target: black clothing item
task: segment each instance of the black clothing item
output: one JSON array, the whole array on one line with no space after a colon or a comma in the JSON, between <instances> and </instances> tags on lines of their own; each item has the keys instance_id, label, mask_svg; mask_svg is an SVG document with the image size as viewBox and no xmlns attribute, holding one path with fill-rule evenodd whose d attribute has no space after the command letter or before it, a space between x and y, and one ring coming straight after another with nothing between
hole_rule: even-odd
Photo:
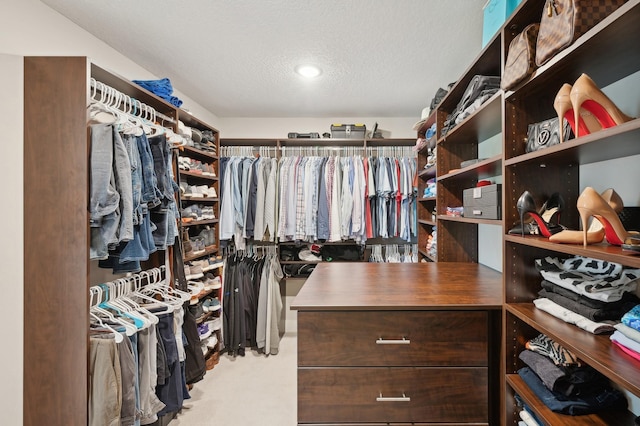
<instances>
[{"instance_id":1,"label":"black clothing item","mask_svg":"<svg viewBox=\"0 0 640 426\"><path fill-rule=\"evenodd\" d=\"M259 161L258 160L254 160L251 165L250 179L249 186L249 198L247 208L245 226L246 233L248 238L254 238L255 221L257 205L257 188L258 178L257 174Z\"/></svg>"},{"instance_id":2,"label":"black clothing item","mask_svg":"<svg viewBox=\"0 0 640 426\"><path fill-rule=\"evenodd\" d=\"M160 401L164 402L165 406L157 415L160 416L165 414L179 411L182 407L184 399L183 391L182 374L177 345L173 329L173 325L174 321L173 314L159 315L159 322L157 325L158 337L158 341L163 347L166 358L166 368L163 381L161 383L160 370L160 366L158 366L158 384L156 387L156 394Z\"/></svg>"},{"instance_id":3,"label":"black clothing item","mask_svg":"<svg viewBox=\"0 0 640 426\"><path fill-rule=\"evenodd\" d=\"M185 377L186 383L193 384L203 379L206 369L205 359L201 349L199 336L195 319L188 308L190 302L186 302L183 306L184 314L184 320L182 328L183 332L183 341L186 354L185 365Z\"/></svg>"},{"instance_id":4,"label":"black clothing item","mask_svg":"<svg viewBox=\"0 0 640 426\"><path fill-rule=\"evenodd\" d=\"M546 280L542 280L541 285L543 289L559 294L569 299L594 309L624 310L623 315L634 306L640 303L640 299L634 294L626 291L622 296L621 300L614 302L607 302L590 298L582 295L556 284Z\"/></svg>"},{"instance_id":5,"label":"black clothing item","mask_svg":"<svg viewBox=\"0 0 640 426\"><path fill-rule=\"evenodd\" d=\"M184 270L183 251L181 240L180 238L176 237L173 247L173 257L172 261L173 265L174 280L174 284L175 288L183 291L187 291L187 281Z\"/></svg>"},{"instance_id":6,"label":"black clothing item","mask_svg":"<svg viewBox=\"0 0 640 426\"><path fill-rule=\"evenodd\" d=\"M244 291L245 323L246 341L246 345L252 348L257 348L257 321L258 301L261 277L265 261L265 258L254 259L248 258L244 260L249 266L249 272L248 276L244 277L243 282L245 286Z\"/></svg>"},{"instance_id":7,"label":"black clothing item","mask_svg":"<svg viewBox=\"0 0 640 426\"><path fill-rule=\"evenodd\" d=\"M607 320L620 320L625 313L638 304L637 302L628 302L624 303L612 302L600 308L594 308L587 306L579 301L573 300L558 293L546 290L542 288L538 293L540 297L547 298L561 306L571 311L581 315L595 322L601 322ZM634 299L636 297L632 295Z\"/></svg>"},{"instance_id":8,"label":"black clothing item","mask_svg":"<svg viewBox=\"0 0 640 426\"><path fill-rule=\"evenodd\" d=\"M244 356L245 352L245 324L243 290L244 288L240 281L245 268L240 257L236 254L228 256L225 270L224 281L223 314L223 325L225 340L225 346L224 350L232 356Z\"/></svg>"}]
</instances>

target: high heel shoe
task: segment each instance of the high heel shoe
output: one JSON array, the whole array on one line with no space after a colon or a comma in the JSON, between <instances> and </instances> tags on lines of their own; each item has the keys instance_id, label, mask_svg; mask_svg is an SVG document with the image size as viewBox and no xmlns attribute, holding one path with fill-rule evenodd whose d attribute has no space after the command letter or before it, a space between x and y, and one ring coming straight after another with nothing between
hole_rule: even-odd
<instances>
[{"instance_id":1,"label":"high heel shoe","mask_svg":"<svg viewBox=\"0 0 640 426\"><path fill-rule=\"evenodd\" d=\"M569 123L573 132L577 136L579 134L583 136L602 129L597 119L589 112L585 110L581 110L577 122L575 117L573 108L570 97L572 86L569 84L564 84L560 89L555 97L553 105L558 117L559 123L563 123L563 119L566 119ZM564 130L564 126L560 125L560 136L559 140L561 144L565 140Z\"/></svg>"},{"instance_id":2,"label":"high heel shoe","mask_svg":"<svg viewBox=\"0 0 640 426\"><path fill-rule=\"evenodd\" d=\"M549 241L554 243L577 244L584 244L584 231L572 230L566 229L549 237ZM586 238L587 244L596 244L602 242L605 236L605 232L604 227L600 221L593 219L588 229ZM624 207L623 202L619 195L611 188L610 188L602 192L600 195L611 207L616 213L620 213Z\"/></svg>"},{"instance_id":3,"label":"high heel shoe","mask_svg":"<svg viewBox=\"0 0 640 426\"><path fill-rule=\"evenodd\" d=\"M552 235L559 232L563 229L559 224L559 217L565 203L559 193L555 193L544 203L542 208L538 212L533 197L527 190L518 199L516 206L520 217L520 223L524 224L524 217L527 213L536 221L540 234L548 238ZM555 224L550 221L555 217L557 219ZM524 227L522 227L523 230L521 235L524 236Z\"/></svg>"},{"instance_id":4,"label":"high heel shoe","mask_svg":"<svg viewBox=\"0 0 640 426\"><path fill-rule=\"evenodd\" d=\"M580 110L582 108L592 113L598 121L602 128L609 128L634 119L626 115L601 91L589 76L583 73L575 82L570 92L570 97L574 115L574 120L578 121ZM579 137L578 132L575 137Z\"/></svg>"},{"instance_id":5,"label":"high heel shoe","mask_svg":"<svg viewBox=\"0 0 640 426\"><path fill-rule=\"evenodd\" d=\"M583 245L587 246L587 222L591 216L595 217L603 226L606 240L609 244L621 246L628 237L633 234L626 231L613 207L599 194L592 187L586 187L578 198L577 205L581 220L583 229Z\"/></svg>"}]
</instances>

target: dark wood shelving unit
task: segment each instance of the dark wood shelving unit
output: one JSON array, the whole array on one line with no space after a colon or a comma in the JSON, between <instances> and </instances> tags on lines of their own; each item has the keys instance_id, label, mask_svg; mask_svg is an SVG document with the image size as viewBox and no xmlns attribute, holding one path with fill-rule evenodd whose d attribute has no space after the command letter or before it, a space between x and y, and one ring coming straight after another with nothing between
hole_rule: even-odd
<instances>
[{"instance_id":1,"label":"dark wood shelving unit","mask_svg":"<svg viewBox=\"0 0 640 426\"><path fill-rule=\"evenodd\" d=\"M611 128L601 130L536 152L526 153L524 142L528 125L557 115L552 102L563 83L572 83L583 73L588 74L600 88L614 83L625 84L626 78L640 71L640 54L635 40L640 36L640 0L630 0L537 70L530 79L504 95L503 170L504 280L504 365L505 401L503 425L515 425L519 419L515 395L519 395L546 425L633 425L635 416L627 410L572 417L551 412L535 395L516 373L523 365L518 357L526 341L542 333L574 353L587 364L606 376L614 385L635 396L640 396L640 363L613 345L608 335L594 335L536 308L533 302L538 296L542 278L535 268L534 261L548 256L562 258L581 256L615 263L634 268L640 268L640 256L604 242L585 247L581 244L557 244L539 236L510 235L506 233L519 219L515 202L525 190L530 191L539 205L552 193L559 191L565 202L561 223L571 229L579 229L580 223L576 203L582 189L580 175L585 166L640 154L640 146L636 143L640 134L640 120L636 119ZM525 26L540 20L540 12L546 2L542 0L525 0L516 10L501 31L505 57L510 42ZM618 174L620 180L638 175L630 172Z\"/></svg>"}]
</instances>

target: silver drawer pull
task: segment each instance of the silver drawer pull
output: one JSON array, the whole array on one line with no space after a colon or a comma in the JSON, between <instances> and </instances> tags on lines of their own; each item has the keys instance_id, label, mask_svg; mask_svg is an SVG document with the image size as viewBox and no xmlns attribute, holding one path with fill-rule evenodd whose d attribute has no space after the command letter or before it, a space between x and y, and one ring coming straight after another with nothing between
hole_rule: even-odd
<instances>
[{"instance_id":1,"label":"silver drawer pull","mask_svg":"<svg viewBox=\"0 0 640 426\"><path fill-rule=\"evenodd\" d=\"M383 397L383 393L380 393L378 397L376 399L377 402L410 402L410 397L407 397L403 392L402 397Z\"/></svg>"},{"instance_id":2,"label":"silver drawer pull","mask_svg":"<svg viewBox=\"0 0 640 426\"><path fill-rule=\"evenodd\" d=\"M379 338L376 340L376 344L383 345L406 345L410 344L410 340L403 337L402 339L387 339Z\"/></svg>"}]
</instances>

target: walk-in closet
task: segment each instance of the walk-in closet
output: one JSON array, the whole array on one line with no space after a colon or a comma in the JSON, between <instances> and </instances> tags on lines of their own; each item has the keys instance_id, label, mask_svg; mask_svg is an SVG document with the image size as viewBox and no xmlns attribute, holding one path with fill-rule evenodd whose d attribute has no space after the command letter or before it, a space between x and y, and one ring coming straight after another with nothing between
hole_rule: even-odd
<instances>
[{"instance_id":1,"label":"walk-in closet","mask_svg":"<svg viewBox=\"0 0 640 426\"><path fill-rule=\"evenodd\" d=\"M0 33L0 118L6 136L0 163L6 201L0 215L6 229L2 254L5 375L0 390L4 426L242 426L470 425L479 426L640 425L640 202L638 162L640 155L640 0L404 0L296 2L292 0L96 2L65 0L23 0L3 3Z\"/></svg>"}]
</instances>

